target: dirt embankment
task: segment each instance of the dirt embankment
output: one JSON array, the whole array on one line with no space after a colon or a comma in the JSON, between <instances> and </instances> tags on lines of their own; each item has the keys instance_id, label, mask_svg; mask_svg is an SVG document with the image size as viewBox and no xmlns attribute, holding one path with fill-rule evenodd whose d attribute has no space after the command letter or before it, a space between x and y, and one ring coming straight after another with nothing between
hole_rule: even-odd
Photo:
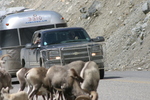
<instances>
[{"instance_id":1,"label":"dirt embankment","mask_svg":"<svg viewBox=\"0 0 150 100\"><path fill-rule=\"evenodd\" d=\"M105 49L106 55L107 66L106 70L150 70L150 42L149 44L150 36L150 14L144 14L142 10L142 7L147 0L84 0L37 0L25 0L23 1L19 0L15 0L5 7L22 6L29 8L32 8L38 10L53 10L58 12L62 14L65 18L68 23L69 27L74 26L80 26L85 28L92 38L93 37L100 36L104 36L106 41Z\"/></svg>"}]
</instances>

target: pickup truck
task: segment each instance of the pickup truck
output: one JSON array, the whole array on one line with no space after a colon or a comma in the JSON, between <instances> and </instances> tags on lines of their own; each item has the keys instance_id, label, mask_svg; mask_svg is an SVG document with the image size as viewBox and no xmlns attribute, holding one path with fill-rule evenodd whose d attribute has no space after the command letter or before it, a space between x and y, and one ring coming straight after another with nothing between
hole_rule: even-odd
<instances>
[{"instance_id":1,"label":"pickup truck","mask_svg":"<svg viewBox=\"0 0 150 100\"><path fill-rule=\"evenodd\" d=\"M43 66L47 68L55 64L59 64L64 65L69 63L73 61L80 60L87 62L85 61L95 61L99 66L100 73L100 77L103 78L104 76L104 62L103 44L104 38L101 36L91 39L87 32L83 28L79 27L67 27L63 28L59 28L45 29L34 32L31 42L31 43L26 44L25 48L22 48L21 51L21 61L22 67L34 67ZM37 41L38 38L38 43Z\"/></svg>"}]
</instances>

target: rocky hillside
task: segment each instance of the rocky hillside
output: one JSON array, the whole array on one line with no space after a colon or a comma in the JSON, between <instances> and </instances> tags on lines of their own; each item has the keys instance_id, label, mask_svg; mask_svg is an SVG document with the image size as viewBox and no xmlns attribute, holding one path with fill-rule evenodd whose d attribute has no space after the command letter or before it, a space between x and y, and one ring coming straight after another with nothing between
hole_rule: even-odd
<instances>
[{"instance_id":1,"label":"rocky hillside","mask_svg":"<svg viewBox=\"0 0 150 100\"><path fill-rule=\"evenodd\" d=\"M80 26L85 28L92 38L93 37L100 36L104 36L105 38L105 47L106 59L105 59L107 63L106 66L106 70L145 70L145 71L150 70L150 27L150 13L148 13L149 9L149 1L147 0L37 0L23 0L25 1L19 0L0 0L1 6L2 4L1 9L4 9L8 7L25 6L23 7L31 8L37 10L51 10L56 11L62 14L68 23L68 27L75 26Z\"/></svg>"}]
</instances>

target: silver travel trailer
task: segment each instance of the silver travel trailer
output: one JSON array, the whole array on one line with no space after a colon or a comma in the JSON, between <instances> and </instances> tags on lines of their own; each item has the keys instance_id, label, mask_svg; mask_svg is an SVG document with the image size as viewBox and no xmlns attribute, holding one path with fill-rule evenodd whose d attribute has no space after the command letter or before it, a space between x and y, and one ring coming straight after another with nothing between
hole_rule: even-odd
<instances>
[{"instance_id":1,"label":"silver travel trailer","mask_svg":"<svg viewBox=\"0 0 150 100\"><path fill-rule=\"evenodd\" d=\"M6 57L4 58L5 62L3 65L7 71L8 71L13 75L15 75L16 71L18 71L22 66L21 67L20 54L21 48L25 47L26 44L31 42L31 40L32 36L35 31L43 29L50 28L66 27L67 25L62 16L58 13L54 11L27 11L25 12L17 12L1 16L0 19L0 48L2 51L2 55L7 54L8 54L12 57Z\"/></svg>"}]
</instances>

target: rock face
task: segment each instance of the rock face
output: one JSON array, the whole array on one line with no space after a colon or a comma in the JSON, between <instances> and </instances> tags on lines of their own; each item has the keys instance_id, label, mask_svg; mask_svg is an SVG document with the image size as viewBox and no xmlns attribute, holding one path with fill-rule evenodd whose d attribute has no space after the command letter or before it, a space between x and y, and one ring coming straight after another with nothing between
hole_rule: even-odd
<instances>
[{"instance_id":1,"label":"rock face","mask_svg":"<svg viewBox=\"0 0 150 100\"><path fill-rule=\"evenodd\" d=\"M3 6L8 7L22 6L33 9L40 10L53 10L58 12L62 14L67 22L69 27L74 26L84 27L90 35L92 37L100 36L104 36L106 41L105 49L106 57L106 63L107 61L106 68L108 70L143 70L150 70L150 27L150 12L149 14L150 8L150 1L148 0L37 0L23 0L25 1L17 0L1 0L0 3L1 5L1 2L8 2Z\"/></svg>"}]
</instances>

